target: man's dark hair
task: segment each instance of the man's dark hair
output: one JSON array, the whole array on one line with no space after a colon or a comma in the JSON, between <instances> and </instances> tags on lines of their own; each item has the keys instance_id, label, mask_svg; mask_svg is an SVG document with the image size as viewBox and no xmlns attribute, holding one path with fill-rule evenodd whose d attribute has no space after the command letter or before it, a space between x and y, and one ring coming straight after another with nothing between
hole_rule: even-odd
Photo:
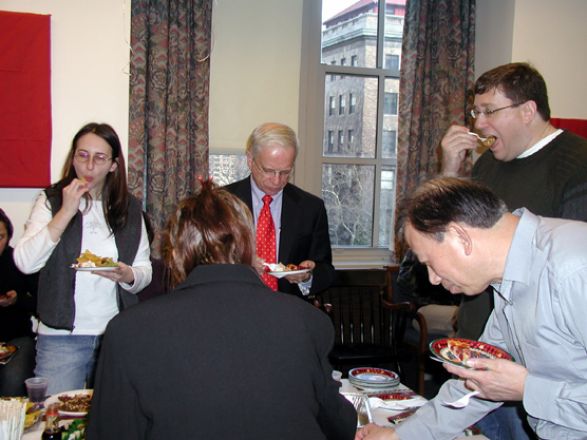
<instances>
[{"instance_id":1,"label":"man's dark hair","mask_svg":"<svg viewBox=\"0 0 587 440\"><path fill-rule=\"evenodd\" d=\"M444 233L451 222L458 222L473 227L486 229L492 227L508 211L505 203L500 199L487 187L477 182L468 179L445 177L430 180L420 185L406 202L402 217L405 222L409 222L413 228L422 233L433 235L438 241L442 241Z\"/></svg>"},{"instance_id":2,"label":"man's dark hair","mask_svg":"<svg viewBox=\"0 0 587 440\"><path fill-rule=\"evenodd\" d=\"M476 82L474 88L474 94L483 94L494 89L498 89L515 104L520 104L530 100L535 102L539 113L545 121L550 120L550 110L546 84L541 74L533 67L527 63L511 63L496 67L486 72L479 77Z\"/></svg>"}]
</instances>

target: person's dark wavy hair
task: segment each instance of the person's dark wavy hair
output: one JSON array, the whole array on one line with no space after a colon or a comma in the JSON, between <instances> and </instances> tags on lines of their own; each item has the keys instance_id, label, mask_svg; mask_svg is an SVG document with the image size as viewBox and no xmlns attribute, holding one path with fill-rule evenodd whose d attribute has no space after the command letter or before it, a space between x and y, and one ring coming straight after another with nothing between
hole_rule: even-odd
<instances>
[{"instance_id":1,"label":"person's dark wavy hair","mask_svg":"<svg viewBox=\"0 0 587 440\"><path fill-rule=\"evenodd\" d=\"M50 195L55 194L61 198L62 189L77 177L73 162L79 139L86 134L93 133L106 141L112 150L112 160L117 163L117 168L106 176L102 193L102 206L105 217L112 232L117 232L126 225L128 215L129 197L126 174L126 167L119 137L113 128L109 124L92 122L85 125L77 132L72 141L71 147L62 170L62 179L47 190ZM84 196L88 202L91 202L91 196L87 192Z\"/></svg>"},{"instance_id":2,"label":"person's dark wavy hair","mask_svg":"<svg viewBox=\"0 0 587 440\"><path fill-rule=\"evenodd\" d=\"M7 237L9 243L11 239L14 231L13 226L11 221L5 212L5 211L0 208L0 223L4 223L5 226L7 231Z\"/></svg>"},{"instance_id":3,"label":"person's dark wavy hair","mask_svg":"<svg viewBox=\"0 0 587 440\"><path fill-rule=\"evenodd\" d=\"M430 180L420 185L406 201L400 218L419 232L433 236L437 241L442 241L449 224L453 222L462 223L472 227L486 229L491 228L507 211L507 205L487 187L472 180L460 178L443 177Z\"/></svg>"},{"instance_id":4,"label":"person's dark wavy hair","mask_svg":"<svg viewBox=\"0 0 587 440\"><path fill-rule=\"evenodd\" d=\"M215 264L244 264L252 266L255 254L254 227L252 216L247 206L239 199L224 189L218 187L209 180L201 181L201 188L197 193L181 201L176 211L170 218L162 234L161 247L161 254L168 271L172 288L182 282L196 266Z\"/></svg>"},{"instance_id":5,"label":"person's dark wavy hair","mask_svg":"<svg viewBox=\"0 0 587 440\"><path fill-rule=\"evenodd\" d=\"M500 90L508 98L514 103L522 103L531 100L535 102L539 113L545 121L550 120L551 115L546 84L544 79L540 73L528 63L509 63L490 70L481 75L477 80L474 87L474 94L483 94L494 89Z\"/></svg>"}]
</instances>

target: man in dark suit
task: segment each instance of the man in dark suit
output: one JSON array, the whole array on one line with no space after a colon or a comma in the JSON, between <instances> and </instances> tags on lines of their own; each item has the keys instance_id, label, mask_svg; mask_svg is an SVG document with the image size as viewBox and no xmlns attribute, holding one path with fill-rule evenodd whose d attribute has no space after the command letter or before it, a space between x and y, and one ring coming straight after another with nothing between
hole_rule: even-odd
<instances>
[{"instance_id":1,"label":"man in dark suit","mask_svg":"<svg viewBox=\"0 0 587 440\"><path fill-rule=\"evenodd\" d=\"M225 188L245 202L253 214L256 224L263 205L262 199L264 195L272 195L271 211L276 230L277 262L292 264L311 269L308 273L288 276L279 280L278 290L284 292L303 296L321 291L329 287L335 278L328 228L327 214L322 200L288 182L293 169L298 150L298 141L295 132L288 126L277 123L264 123L253 130L247 141L246 153L248 165L251 173L249 177L229 185ZM259 272L263 271L262 261L257 261L256 267Z\"/></svg>"},{"instance_id":2,"label":"man in dark suit","mask_svg":"<svg viewBox=\"0 0 587 440\"><path fill-rule=\"evenodd\" d=\"M250 439L311 440L352 440L356 430L357 417L353 407L339 392L339 384L333 380L328 355L334 341L334 330L328 317L316 308L292 296L276 294L265 286L251 265L255 256L252 216L236 196L205 182L200 193L183 201L171 221L162 241L162 252L175 290L126 310L110 322L103 339L87 433L87 440Z\"/></svg>"}]
</instances>

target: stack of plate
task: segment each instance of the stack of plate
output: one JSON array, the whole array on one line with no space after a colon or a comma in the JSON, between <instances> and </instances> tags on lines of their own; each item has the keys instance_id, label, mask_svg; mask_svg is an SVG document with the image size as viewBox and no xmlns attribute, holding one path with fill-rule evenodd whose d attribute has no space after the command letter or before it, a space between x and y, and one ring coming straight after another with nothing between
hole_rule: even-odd
<instances>
[{"instance_id":1,"label":"stack of plate","mask_svg":"<svg viewBox=\"0 0 587 440\"><path fill-rule=\"evenodd\" d=\"M359 367L350 370L348 374L348 379L351 384L358 388L368 391L380 391L395 387L400 384L400 379L396 372L380 368L368 367Z\"/></svg>"}]
</instances>

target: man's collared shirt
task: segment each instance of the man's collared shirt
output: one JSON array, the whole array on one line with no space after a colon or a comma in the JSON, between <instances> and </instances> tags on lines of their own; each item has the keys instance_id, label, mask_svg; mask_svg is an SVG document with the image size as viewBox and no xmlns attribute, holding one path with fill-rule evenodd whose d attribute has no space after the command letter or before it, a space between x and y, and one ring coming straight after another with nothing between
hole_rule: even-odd
<instances>
[{"instance_id":1,"label":"man's collared shirt","mask_svg":"<svg viewBox=\"0 0 587 440\"><path fill-rule=\"evenodd\" d=\"M587 323L585 316L587 309L587 224L582 222L540 217L524 209L514 211L520 218L507 258L502 281L494 284L495 308L480 339L507 350L517 362L525 366L528 371L524 389L523 404L529 416L529 422L540 438L586 439L587 435ZM460 380L448 380L434 400L396 429L401 438L416 439L451 438L457 436L462 429L474 423L501 403L474 398L466 409L455 410L442 406L439 401L456 399L468 391Z\"/></svg>"}]
</instances>

